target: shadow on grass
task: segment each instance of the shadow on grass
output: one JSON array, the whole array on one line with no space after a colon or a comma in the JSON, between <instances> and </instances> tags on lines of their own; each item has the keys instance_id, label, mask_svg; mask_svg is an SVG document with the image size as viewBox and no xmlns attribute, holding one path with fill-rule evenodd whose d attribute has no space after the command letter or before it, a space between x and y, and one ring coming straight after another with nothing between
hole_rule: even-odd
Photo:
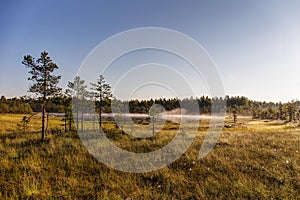
<instances>
[{"instance_id":1,"label":"shadow on grass","mask_svg":"<svg viewBox=\"0 0 300 200\"><path fill-rule=\"evenodd\" d=\"M16 140L14 141L9 144L8 145L17 149L22 149L30 147L30 148L33 147L42 147L46 145L46 147L49 143L50 145L51 139L52 138L47 138L42 141L40 138L30 138L32 139L27 139L24 141L20 141Z\"/></svg>"},{"instance_id":2,"label":"shadow on grass","mask_svg":"<svg viewBox=\"0 0 300 200\"><path fill-rule=\"evenodd\" d=\"M35 136L34 137L40 134L40 131L32 131L24 133L16 130L12 132L4 133L0 134L0 140L11 139L23 138L27 138L31 136Z\"/></svg>"},{"instance_id":3,"label":"shadow on grass","mask_svg":"<svg viewBox=\"0 0 300 200\"><path fill-rule=\"evenodd\" d=\"M4 141L6 139L16 139L18 135L19 134L13 132L11 133L0 134L0 140Z\"/></svg>"}]
</instances>

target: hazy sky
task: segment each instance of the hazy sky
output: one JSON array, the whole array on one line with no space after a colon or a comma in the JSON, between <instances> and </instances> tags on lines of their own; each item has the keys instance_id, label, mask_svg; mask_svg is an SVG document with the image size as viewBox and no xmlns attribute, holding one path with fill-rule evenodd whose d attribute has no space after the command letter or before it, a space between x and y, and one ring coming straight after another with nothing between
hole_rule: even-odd
<instances>
[{"instance_id":1,"label":"hazy sky","mask_svg":"<svg viewBox=\"0 0 300 200\"><path fill-rule=\"evenodd\" d=\"M72 80L84 59L94 47L110 36L129 29L143 27L162 27L177 30L193 38L205 48L217 66L222 78L226 95L243 95L256 100L288 101L294 99L300 99L300 53L300 1L253 0L249 1L234 0L220 1L211 0L203 1L178 1L172 0L166 1L144 0L128 1L46 1L40 0L24 1L7 0L1 2L0 16L0 94L10 97L28 94L27 89L29 85L27 70L21 63L23 56L29 54L37 58L42 50L46 50L61 69L57 70L63 77L60 85L64 87L68 81ZM107 80L114 79L108 75Z\"/></svg>"}]
</instances>

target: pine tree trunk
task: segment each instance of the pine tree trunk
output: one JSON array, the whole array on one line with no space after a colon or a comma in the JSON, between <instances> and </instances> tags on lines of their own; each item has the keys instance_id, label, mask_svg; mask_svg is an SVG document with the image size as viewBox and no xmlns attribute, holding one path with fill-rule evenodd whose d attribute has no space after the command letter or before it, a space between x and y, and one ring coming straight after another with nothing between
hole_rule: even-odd
<instances>
[{"instance_id":1,"label":"pine tree trunk","mask_svg":"<svg viewBox=\"0 0 300 200\"><path fill-rule=\"evenodd\" d=\"M99 113L99 125L101 129L102 127L102 113L101 108L100 106Z\"/></svg>"},{"instance_id":2,"label":"pine tree trunk","mask_svg":"<svg viewBox=\"0 0 300 200\"><path fill-rule=\"evenodd\" d=\"M154 137L155 131L155 126L154 128L155 124L154 125L155 121L154 114L152 117L152 132Z\"/></svg>"},{"instance_id":3,"label":"pine tree trunk","mask_svg":"<svg viewBox=\"0 0 300 200\"><path fill-rule=\"evenodd\" d=\"M77 98L76 102L77 100L76 107L76 130L78 133L79 127L79 110L78 106L79 100L78 98Z\"/></svg>"},{"instance_id":4,"label":"pine tree trunk","mask_svg":"<svg viewBox=\"0 0 300 200\"><path fill-rule=\"evenodd\" d=\"M65 110L64 124L64 127L66 133L67 131L67 111Z\"/></svg>"},{"instance_id":5,"label":"pine tree trunk","mask_svg":"<svg viewBox=\"0 0 300 200\"><path fill-rule=\"evenodd\" d=\"M73 130L72 129L72 124L73 120L72 122L72 116L69 114L68 118L69 116L69 131Z\"/></svg>"},{"instance_id":6,"label":"pine tree trunk","mask_svg":"<svg viewBox=\"0 0 300 200\"><path fill-rule=\"evenodd\" d=\"M26 122L24 120L23 124L24 130L24 134L26 134Z\"/></svg>"},{"instance_id":7,"label":"pine tree trunk","mask_svg":"<svg viewBox=\"0 0 300 200\"><path fill-rule=\"evenodd\" d=\"M81 132L83 132L83 111L81 114Z\"/></svg>"},{"instance_id":8,"label":"pine tree trunk","mask_svg":"<svg viewBox=\"0 0 300 200\"><path fill-rule=\"evenodd\" d=\"M45 125L46 111L46 102L44 99L42 107L42 133L41 140L43 141L45 137Z\"/></svg>"}]
</instances>

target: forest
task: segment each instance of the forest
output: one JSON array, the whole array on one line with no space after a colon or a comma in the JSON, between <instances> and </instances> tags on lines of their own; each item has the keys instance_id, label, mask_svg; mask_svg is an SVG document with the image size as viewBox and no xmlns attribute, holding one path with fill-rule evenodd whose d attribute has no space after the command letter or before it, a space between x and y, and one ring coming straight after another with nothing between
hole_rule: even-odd
<instances>
[{"instance_id":1,"label":"forest","mask_svg":"<svg viewBox=\"0 0 300 200\"><path fill-rule=\"evenodd\" d=\"M279 103L251 100L243 96L231 96L233 97L225 96L226 104L227 114L231 115L236 112L237 115L251 116L258 119L278 119L290 121L299 121L300 117L300 101L291 101L287 103ZM166 111L170 111L179 108L181 102L190 102L199 104L200 113L192 113L195 114L210 114L212 101L223 100L222 98L211 98L207 96L200 96L202 97L179 99L175 98L171 99L159 98L161 99L140 100L136 99L128 101L122 101L123 104L129 104L129 113L139 113L148 114L149 110L153 103L162 105ZM7 98L5 96L1 96L0 103L0 113L5 114L5 113L18 114L29 114L41 112L41 98L32 98L25 96L21 97ZM70 105L72 101L71 97L60 95L62 96L52 97L47 100L47 112L52 113L60 113L71 112L72 107ZM111 99L104 101L102 108L104 113L111 113Z\"/></svg>"}]
</instances>

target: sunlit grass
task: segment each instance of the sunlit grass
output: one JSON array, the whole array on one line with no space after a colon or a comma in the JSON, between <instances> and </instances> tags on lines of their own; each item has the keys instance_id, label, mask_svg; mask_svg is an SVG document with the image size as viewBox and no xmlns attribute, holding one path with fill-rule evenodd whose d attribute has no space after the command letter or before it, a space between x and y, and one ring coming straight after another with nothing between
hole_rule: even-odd
<instances>
[{"instance_id":1,"label":"sunlit grass","mask_svg":"<svg viewBox=\"0 0 300 200\"><path fill-rule=\"evenodd\" d=\"M47 135L46 141L40 142L40 131L23 133L14 129L24 115L1 115L0 123L5 122L6 128L1 127L0 141L0 199L297 199L300 195L300 132L296 126L282 122L242 121L237 125L231 128L225 128L212 152L202 159L198 159L198 154L208 127L208 121L202 121L196 138L186 153L172 164L155 172L139 174L134 174L117 171L102 164L92 157L82 144L78 137L71 134ZM178 124L169 123L151 139L137 139L124 133L112 123L104 123L103 128L110 140L124 149L135 152L143 152L152 151L167 144L178 131ZM59 118L52 118L51 127L59 127L62 123ZM32 122L32 129L40 127L40 119L38 115ZM7 128L12 128L8 132ZM191 125L190 129L196 124Z\"/></svg>"},{"instance_id":2,"label":"sunlit grass","mask_svg":"<svg viewBox=\"0 0 300 200\"><path fill-rule=\"evenodd\" d=\"M3 133L7 133L15 131L17 128L19 123L21 129L22 123L23 122L21 122L24 116L29 117L32 115L26 114L0 114L0 124L1 122L0 129L0 134ZM28 125L28 131L34 131L41 130L41 118L42 118L41 114L37 114L33 116L32 116ZM62 127L63 123L61 120L61 118L53 116L49 116L49 127Z\"/></svg>"}]
</instances>

